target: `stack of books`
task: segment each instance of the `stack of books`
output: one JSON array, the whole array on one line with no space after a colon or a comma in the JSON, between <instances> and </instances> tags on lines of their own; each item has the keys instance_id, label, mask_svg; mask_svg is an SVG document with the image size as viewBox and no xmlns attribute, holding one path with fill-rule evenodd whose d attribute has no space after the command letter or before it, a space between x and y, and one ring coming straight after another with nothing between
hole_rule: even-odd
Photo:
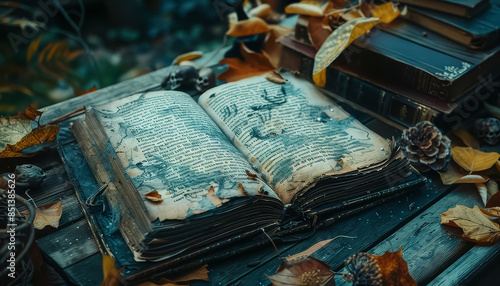
<instances>
[{"instance_id":1,"label":"stack of books","mask_svg":"<svg viewBox=\"0 0 500 286\"><path fill-rule=\"evenodd\" d=\"M456 127L474 111L478 109L482 102L498 94L497 79L500 69L499 61L500 57L500 6L485 0L460 0L420 1L405 0L400 2L401 16L389 24L380 25L369 33L355 40L332 64L327 71L327 83L324 90L338 100L349 104L400 128L408 127L424 120L435 122L440 127L445 129ZM311 43L308 33L309 16L299 16L294 34L278 39L283 45L281 65L287 68L300 71L306 77L311 78L316 49Z\"/></svg>"}]
</instances>

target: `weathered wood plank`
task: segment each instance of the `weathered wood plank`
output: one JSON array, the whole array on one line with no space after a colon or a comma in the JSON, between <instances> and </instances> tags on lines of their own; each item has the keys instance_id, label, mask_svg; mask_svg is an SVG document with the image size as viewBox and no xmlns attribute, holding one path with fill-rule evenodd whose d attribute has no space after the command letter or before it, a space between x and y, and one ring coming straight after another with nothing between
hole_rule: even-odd
<instances>
[{"instance_id":1,"label":"weathered wood plank","mask_svg":"<svg viewBox=\"0 0 500 286\"><path fill-rule=\"evenodd\" d=\"M68 276L79 285L84 286L89 286L100 285L103 280L102 255L99 253L97 253L75 264L64 269Z\"/></svg>"},{"instance_id":2,"label":"weathered wood plank","mask_svg":"<svg viewBox=\"0 0 500 286\"><path fill-rule=\"evenodd\" d=\"M42 250L54 260L60 267L65 268L81 261L99 252L98 247L86 220L83 219L75 223L52 234L46 236L38 240L38 244Z\"/></svg>"},{"instance_id":3,"label":"weathered wood plank","mask_svg":"<svg viewBox=\"0 0 500 286\"><path fill-rule=\"evenodd\" d=\"M305 250L317 242L341 235L356 236L357 239L340 238L333 241L315 254L314 256L326 262L334 269L341 267L344 260L351 255L369 248L376 244L417 215L424 209L443 196L445 191L441 190L434 184L429 184L424 187L390 202L387 202L368 211L355 216L347 218L325 229L320 230L311 237L299 243L279 247L283 256L292 255ZM238 281L243 285L256 285L260 283L267 285L269 281L266 275L273 275L280 263L273 248L268 246L245 255L244 259L236 257L209 266L215 270L211 277L211 285L227 285Z\"/></svg>"}]
</instances>

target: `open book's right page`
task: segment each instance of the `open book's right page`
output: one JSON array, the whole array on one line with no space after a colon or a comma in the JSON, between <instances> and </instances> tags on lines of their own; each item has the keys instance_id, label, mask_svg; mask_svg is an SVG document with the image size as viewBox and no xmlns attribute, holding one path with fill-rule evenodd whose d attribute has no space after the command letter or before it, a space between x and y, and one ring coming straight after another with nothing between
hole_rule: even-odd
<instances>
[{"instance_id":1,"label":"open book's right page","mask_svg":"<svg viewBox=\"0 0 500 286\"><path fill-rule=\"evenodd\" d=\"M297 192L310 186L324 175L337 175L378 164L389 159L391 152L389 142L370 130L315 88L311 83L290 74L282 75L287 80L283 85L267 81L263 75L232 83L222 85L206 92L200 97L198 102L212 118L226 135L255 168L260 171L263 177L274 190L285 204L289 203Z\"/></svg>"}]
</instances>

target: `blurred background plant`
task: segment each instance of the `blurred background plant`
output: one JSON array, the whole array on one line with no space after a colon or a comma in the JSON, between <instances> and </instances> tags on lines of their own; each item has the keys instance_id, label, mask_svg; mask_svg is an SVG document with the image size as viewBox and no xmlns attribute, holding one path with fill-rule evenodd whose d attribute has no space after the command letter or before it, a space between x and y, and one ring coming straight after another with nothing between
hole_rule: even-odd
<instances>
[{"instance_id":1,"label":"blurred background plant","mask_svg":"<svg viewBox=\"0 0 500 286\"><path fill-rule=\"evenodd\" d=\"M22 110L29 104L35 104L42 107L101 88L168 66L177 55L194 50L207 51L215 50L220 44L227 28L223 22L220 7L227 8L241 0L106 0L22 0L18 1L0 1L0 33L2 37L0 44L0 116L13 115Z\"/></svg>"}]
</instances>

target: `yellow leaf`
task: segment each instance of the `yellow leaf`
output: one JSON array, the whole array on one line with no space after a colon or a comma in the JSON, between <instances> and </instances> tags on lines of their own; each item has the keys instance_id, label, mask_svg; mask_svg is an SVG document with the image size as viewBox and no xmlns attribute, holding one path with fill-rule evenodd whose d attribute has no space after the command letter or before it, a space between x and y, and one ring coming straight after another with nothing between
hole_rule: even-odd
<instances>
[{"instance_id":1,"label":"yellow leaf","mask_svg":"<svg viewBox=\"0 0 500 286\"><path fill-rule=\"evenodd\" d=\"M62 214L62 201L57 201L59 202L54 202L40 207L35 209L35 218L33 224L34 228L38 230L42 230L47 226L51 226L58 229L60 219ZM29 212L30 211L26 210L21 213L28 215L29 217Z\"/></svg>"},{"instance_id":2,"label":"yellow leaf","mask_svg":"<svg viewBox=\"0 0 500 286\"><path fill-rule=\"evenodd\" d=\"M175 65L179 65L181 62L186 61L191 61L198 58L202 57L203 53L204 52L198 51L192 51L194 52L185 53L178 56L173 60L172 64Z\"/></svg>"},{"instance_id":3,"label":"yellow leaf","mask_svg":"<svg viewBox=\"0 0 500 286\"><path fill-rule=\"evenodd\" d=\"M261 18L271 13L272 11L272 9L270 5L266 3L262 4L261 4L256 7L251 9L248 14L251 17L259 17Z\"/></svg>"},{"instance_id":4,"label":"yellow leaf","mask_svg":"<svg viewBox=\"0 0 500 286\"><path fill-rule=\"evenodd\" d=\"M467 171L470 172L483 171L492 167L497 162L500 157L500 154L495 152L489 152L489 153L476 150L469 147L453 147L451 150L452 155L455 162Z\"/></svg>"},{"instance_id":5,"label":"yellow leaf","mask_svg":"<svg viewBox=\"0 0 500 286\"><path fill-rule=\"evenodd\" d=\"M35 53L38 48L39 45L42 38L42 36L40 36L31 42L28 48L26 58L28 63L30 62L33 57Z\"/></svg>"},{"instance_id":6,"label":"yellow leaf","mask_svg":"<svg viewBox=\"0 0 500 286\"><path fill-rule=\"evenodd\" d=\"M462 239L480 243L495 243L500 237L500 230L499 225L493 222L483 215L483 212L476 206L472 209L462 205L457 205L456 207L448 210L447 212L440 214L441 218L441 224L462 228L463 232Z\"/></svg>"},{"instance_id":7,"label":"yellow leaf","mask_svg":"<svg viewBox=\"0 0 500 286\"><path fill-rule=\"evenodd\" d=\"M2 152L0 152L0 158L25 157L31 156L21 153L22 150L45 142L51 142L55 140L58 133L61 127L54 125L45 125L32 130L30 133L25 136L19 141L13 145L8 144Z\"/></svg>"},{"instance_id":8,"label":"yellow leaf","mask_svg":"<svg viewBox=\"0 0 500 286\"><path fill-rule=\"evenodd\" d=\"M470 147L474 149L479 149L480 145L476 138L463 128L460 128L453 131L453 135L457 136L464 144L465 146ZM455 145L453 143L457 143L453 141L455 140L451 140L454 147Z\"/></svg>"},{"instance_id":9,"label":"yellow leaf","mask_svg":"<svg viewBox=\"0 0 500 286\"><path fill-rule=\"evenodd\" d=\"M326 83L326 69L344 50L348 46L356 39L370 30L370 29L381 21L377 18L357 18L342 25L331 33L325 41L315 56L313 72L313 79L316 84L321 87L324 87Z\"/></svg>"},{"instance_id":10,"label":"yellow leaf","mask_svg":"<svg viewBox=\"0 0 500 286\"><path fill-rule=\"evenodd\" d=\"M381 22L386 23L386 24L390 23L396 18L399 16L399 10L396 6L395 8L393 2L389 2L384 4L376 6L376 8L371 11L373 16L379 18Z\"/></svg>"},{"instance_id":11,"label":"yellow leaf","mask_svg":"<svg viewBox=\"0 0 500 286\"><path fill-rule=\"evenodd\" d=\"M285 7L285 13L292 14L296 14L312 16L318 17L323 16L323 11L319 5L315 2L307 2L303 1L299 3L294 3L290 4Z\"/></svg>"},{"instance_id":12,"label":"yellow leaf","mask_svg":"<svg viewBox=\"0 0 500 286\"><path fill-rule=\"evenodd\" d=\"M266 22L260 18L255 17L240 21L239 21L230 27L226 34L227 36L241 37L253 35L268 32L270 29Z\"/></svg>"},{"instance_id":13,"label":"yellow leaf","mask_svg":"<svg viewBox=\"0 0 500 286\"><path fill-rule=\"evenodd\" d=\"M118 286L122 284L120 282L121 278L120 270L115 267L115 263L113 258L111 256L104 254L103 257L103 275L104 277L101 286Z\"/></svg>"},{"instance_id":14,"label":"yellow leaf","mask_svg":"<svg viewBox=\"0 0 500 286\"><path fill-rule=\"evenodd\" d=\"M464 173L455 163L450 163L448 169L444 172L438 172L444 185L448 185L462 183L485 183L490 179L483 175Z\"/></svg>"}]
</instances>

